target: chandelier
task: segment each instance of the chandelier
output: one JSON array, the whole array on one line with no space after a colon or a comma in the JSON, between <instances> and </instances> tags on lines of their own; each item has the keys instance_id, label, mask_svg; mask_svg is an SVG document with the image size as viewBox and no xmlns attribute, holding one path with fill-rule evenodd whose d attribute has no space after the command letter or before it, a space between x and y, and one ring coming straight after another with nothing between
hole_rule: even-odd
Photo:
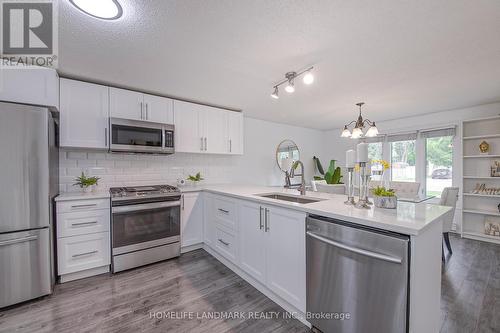
<instances>
[{"instance_id":1,"label":"chandelier","mask_svg":"<svg viewBox=\"0 0 500 333\"><path fill-rule=\"evenodd\" d=\"M357 119L352 121L344 126L344 130L342 132L341 137L349 137L353 139L356 139L364 137L376 137L379 133L375 123L367 119L363 119L361 112L361 108L366 103L361 102L356 104L359 108L359 115ZM364 127L365 129L365 124L369 125L369 128L364 135L363 131ZM349 127L353 124L355 125L353 129L351 134Z\"/></svg>"}]
</instances>

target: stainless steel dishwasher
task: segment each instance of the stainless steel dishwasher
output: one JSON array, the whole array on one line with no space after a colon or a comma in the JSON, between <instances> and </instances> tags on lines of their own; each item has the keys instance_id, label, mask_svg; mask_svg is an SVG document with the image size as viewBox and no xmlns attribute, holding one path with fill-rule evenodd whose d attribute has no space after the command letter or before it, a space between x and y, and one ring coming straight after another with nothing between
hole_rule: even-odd
<instances>
[{"instance_id":1,"label":"stainless steel dishwasher","mask_svg":"<svg viewBox=\"0 0 500 333\"><path fill-rule=\"evenodd\" d=\"M307 305L308 321L316 328L323 332L351 333L368 332L375 333L408 332L409 258L409 247L410 241L408 236L361 226L339 220L311 215L307 217L307 239L306 243L307 263Z\"/></svg>"}]
</instances>

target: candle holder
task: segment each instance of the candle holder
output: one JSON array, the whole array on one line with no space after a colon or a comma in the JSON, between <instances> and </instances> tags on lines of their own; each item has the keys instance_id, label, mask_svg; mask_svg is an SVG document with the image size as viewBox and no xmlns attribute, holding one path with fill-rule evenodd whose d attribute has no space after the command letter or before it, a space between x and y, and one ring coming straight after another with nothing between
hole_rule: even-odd
<instances>
[{"instance_id":1,"label":"candle holder","mask_svg":"<svg viewBox=\"0 0 500 333\"><path fill-rule=\"evenodd\" d=\"M370 209L367 193L368 189L368 181L367 181L369 177L366 176L366 162L359 162L360 170L360 178L359 195L359 199L357 203L355 205L356 208L369 209Z\"/></svg>"},{"instance_id":2,"label":"candle holder","mask_svg":"<svg viewBox=\"0 0 500 333\"><path fill-rule=\"evenodd\" d=\"M369 192L369 182L371 178L370 172L365 172L365 183L366 187L365 192L365 198L366 204L371 205L375 204L374 203L370 201L368 196Z\"/></svg>"},{"instance_id":3,"label":"candle holder","mask_svg":"<svg viewBox=\"0 0 500 333\"><path fill-rule=\"evenodd\" d=\"M343 202L347 205L355 205L356 203L354 197L354 188L353 179L354 169L353 167L349 167L347 168L348 174L348 181L346 191L347 189L347 197L348 195L347 201Z\"/></svg>"}]
</instances>

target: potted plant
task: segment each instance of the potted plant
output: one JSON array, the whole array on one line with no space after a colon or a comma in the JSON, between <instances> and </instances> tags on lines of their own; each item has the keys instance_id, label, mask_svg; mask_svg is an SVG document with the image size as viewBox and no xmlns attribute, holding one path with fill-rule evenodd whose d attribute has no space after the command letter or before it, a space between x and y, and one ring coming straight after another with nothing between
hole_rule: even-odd
<instances>
[{"instance_id":1,"label":"potted plant","mask_svg":"<svg viewBox=\"0 0 500 333\"><path fill-rule=\"evenodd\" d=\"M93 176L94 177L87 177L82 171L81 176L75 178L75 182L76 181L73 185L74 186L79 186L84 192L88 193L94 190L97 185L98 185L98 180L101 178L97 177Z\"/></svg>"},{"instance_id":2,"label":"potted plant","mask_svg":"<svg viewBox=\"0 0 500 333\"><path fill-rule=\"evenodd\" d=\"M372 192L374 196L374 203L376 207L382 208L393 209L397 208L397 198L393 190L392 189L388 189L388 191L385 187L381 186L376 186L372 191Z\"/></svg>"},{"instance_id":3,"label":"potted plant","mask_svg":"<svg viewBox=\"0 0 500 333\"><path fill-rule=\"evenodd\" d=\"M326 186L330 188L328 191L330 193L335 193L344 194L345 190L345 187L341 180L342 180L341 168L335 165L337 160L331 160L327 171L325 172L321 163L319 159L314 155L313 159L315 163L317 170L322 176L314 176L314 180L325 180L327 184L318 184L315 186Z\"/></svg>"},{"instance_id":4,"label":"potted plant","mask_svg":"<svg viewBox=\"0 0 500 333\"><path fill-rule=\"evenodd\" d=\"M195 176L189 175L187 179L189 181L193 184L191 185L196 185L201 181L205 179L202 177L200 172L197 172Z\"/></svg>"}]
</instances>

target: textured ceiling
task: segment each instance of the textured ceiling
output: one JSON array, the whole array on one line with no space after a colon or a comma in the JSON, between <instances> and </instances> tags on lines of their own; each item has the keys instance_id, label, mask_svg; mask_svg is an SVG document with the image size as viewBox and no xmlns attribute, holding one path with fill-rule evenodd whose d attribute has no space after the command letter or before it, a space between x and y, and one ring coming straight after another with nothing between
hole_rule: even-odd
<instances>
[{"instance_id":1,"label":"textured ceiling","mask_svg":"<svg viewBox=\"0 0 500 333\"><path fill-rule=\"evenodd\" d=\"M104 21L87 16L74 8L67 0L61 0L59 26L59 69L62 74L243 110L250 117L321 129L337 128L356 116L355 102L366 101L364 112L368 118L377 121L500 101L500 1L490 0L401 0L303 1L239 0L119 0L124 9L124 16L116 21ZM269 97L274 83L282 79L285 72L302 68L314 64L315 83L308 87L297 81L295 94L289 95L282 90L278 101Z\"/></svg>"}]
</instances>

